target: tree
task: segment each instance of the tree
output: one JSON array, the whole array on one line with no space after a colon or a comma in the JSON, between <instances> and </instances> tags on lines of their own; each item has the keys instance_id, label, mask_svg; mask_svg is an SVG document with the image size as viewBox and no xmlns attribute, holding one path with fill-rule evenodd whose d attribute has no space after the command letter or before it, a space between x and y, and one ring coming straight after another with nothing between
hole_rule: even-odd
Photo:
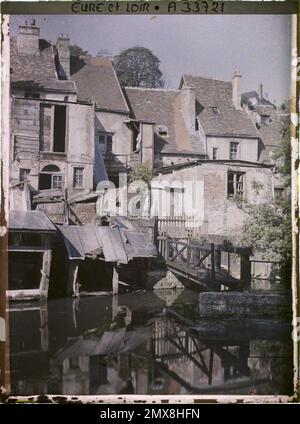
<instances>
[{"instance_id":1,"label":"tree","mask_svg":"<svg viewBox=\"0 0 300 424\"><path fill-rule=\"evenodd\" d=\"M74 45L70 45L70 55L73 56L77 57L82 56L86 56L90 53L88 51L84 50L79 46L75 44Z\"/></svg>"},{"instance_id":2,"label":"tree","mask_svg":"<svg viewBox=\"0 0 300 424\"><path fill-rule=\"evenodd\" d=\"M282 138L281 143L274 157L278 164L277 171L284 183L284 190L282 194L279 198L275 198L271 204L266 204L255 206L241 202L240 206L248 215L244 223L242 233L243 234L241 242L264 251L264 259L269 260L280 261L280 272L283 282L289 284L291 272L292 252L292 237L290 185L291 181L291 152L289 122L287 120L283 123L282 132Z\"/></svg>"},{"instance_id":3,"label":"tree","mask_svg":"<svg viewBox=\"0 0 300 424\"><path fill-rule=\"evenodd\" d=\"M134 166L131 170L129 174L129 181L132 182L142 182L146 184L149 188L152 178L152 172L148 164L149 163L142 163Z\"/></svg>"},{"instance_id":4,"label":"tree","mask_svg":"<svg viewBox=\"0 0 300 424\"><path fill-rule=\"evenodd\" d=\"M160 68L159 70L160 61L149 49L142 47L134 47L123 51L118 55L114 57L114 66L121 85L124 86L138 87L155 88L160 88L164 86L164 78Z\"/></svg>"}]
</instances>

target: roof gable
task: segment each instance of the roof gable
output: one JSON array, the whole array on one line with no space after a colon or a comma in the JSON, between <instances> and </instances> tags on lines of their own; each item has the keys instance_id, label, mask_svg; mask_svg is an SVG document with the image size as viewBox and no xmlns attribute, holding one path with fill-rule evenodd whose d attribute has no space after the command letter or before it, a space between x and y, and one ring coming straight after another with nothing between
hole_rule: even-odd
<instances>
[{"instance_id":1,"label":"roof gable","mask_svg":"<svg viewBox=\"0 0 300 424\"><path fill-rule=\"evenodd\" d=\"M188 75L184 75L182 81L185 85L195 88L196 104L198 103L198 114L203 130L206 135L259 137L257 130L249 117L243 110L237 110L234 106L232 100L232 83L224 81L192 76ZM215 113L213 108L218 108L219 113Z\"/></svg>"},{"instance_id":2,"label":"roof gable","mask_svg":"<svg viewBox=\"0 0 300 424\"><path fill-rule=\"evenodd\" d=\"M129 112L129 110L125 100L111 61L107 58L103 57L95 58L86 56L88 57L71 57L71 77L75 82L78 92L78 100L85 101L89 101L94 100L97 108L101 109L124 112Z\"/></svg>"}]
</instances>

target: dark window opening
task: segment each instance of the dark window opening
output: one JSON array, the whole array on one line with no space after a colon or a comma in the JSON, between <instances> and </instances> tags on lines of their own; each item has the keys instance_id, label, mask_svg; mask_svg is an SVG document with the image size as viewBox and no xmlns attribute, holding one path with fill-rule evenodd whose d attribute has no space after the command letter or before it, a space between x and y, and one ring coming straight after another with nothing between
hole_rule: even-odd
<instances>
[{"instance_id":1,"label":"dark window opening","mask_svg":"<svg viewBox=\"0 0 300 424\"><path fill-rule=\"evenodd\" d=\"M275 187L274 190L274 197L277 201L277 199L281 199L283 196L284 192L284 188L282 187Z\"/></svg>"},{"instance_id":2,"label":"dark window opening","mask_svg":"<svg viewBox=\"0 0 300 424\"><path fill-rule=\"evenodd\" d=\"M55 165L47 165L47 166L43 168L43 169L39 175L39 190L43 190L52 189L60 190L62 189L63 181L63 177L61 173L60 174L60 169Z\"/></svg>"},{"instance_id":3,"label":"dark window opening","mask_svg":"<svg viewBox=\"0 0 300 424\"><path fill-rule=\"evenodd\" d=\"M245 195L244 194L244 173L239 172L229 171L228 174L228 182L227 187L228 185L227 193L228 197L241 196Z\"/></svg>"},{"instance_id":4,"label":"dark window opening","mask_svg":"<svg viewBox=\"0 0 300 424\"><path fill-rule=\"evenodd\" d=\"M24 97L26 99L38 99L40 98L40 94L36 92L25 92Z\"/></svg>"},{"instance_id":5,"label":"dark window opening","mask_svg":"<svg viewBox=\"0 0 300 424\"><path fill-rule=\"evenodd\" d=\"M214 147L213 146L213 151L212 152L213 156L213 160L217 160L218 158L218 148Z\"/></svg>"},{"instance_id":6,"label":"dark window opening","mask_svg":"<svg viewBox=\"0 0 300 424\"><path fill-rule=\"evenodd\" d=\"M22 246L31 246L38 247L42 246L42 240L40 235L39 234L29 233L23 233L22 235L21 233L19 240L19 244Z\"/></svg>"},{"instance_id":7,"label":"dark window opening","mask_svg":"<svg viewBox=\"0 0 300 424\"><path fill-rule=\"evenodd\" d=\"M213 106L211 107L210 108L213 114L218 115L220 115L220 108L218 107Z\"/></svg>"},{"instance_id":8,"label":"dark window opening","mask_svg":"<svg viewBox=\"0 0 300 424\"><path fill-rule=\"evenodd\" d=\"M262 124L267 125L271 122L270 117L269 115L260 115L261 123Z\"/></svg>"},{"instance_id":9,"label":"dark window opening","mask_svg":"<svg viewBox=\"0 0 300 424\"><path fill-rule=\"evenodd\" d=\"M140 141L140 136L139 138L140 132L140 125L138 124L133 126L133 147L132 145L133 152L137 151L139 149Z\"/></svg>"},{"instance_id":10,"label":"dark window opening","mask_svg":"<svg viewBox=\"0 0 300 424\"><path fill-rule=\"evenodd\" d=\"M25 181L27 181L29 178L30 173L30 169L20 168L19 180L20 182Z\"/></svg>"},{"instance_id":11,"label":"dark window opening","mask_svg":"<svg viewBox=\"0 0 300 424\"><path fill-rule=\"evenodd\" d=\"M157 129L157 131L160 136L164 136L167 137L168 135L168 128L165 126L159 126Z\"/></svg>"},{"instance_id":12,"label":"dark window opening","mask_svg":"<svg viewBox=\"0 0 300 424\"><path fill-rule=\"evenodd\" d=\"M41 274L42 265L43 257L42 253L30 252L9 252L9 258L8 262L9 268L9 289L11 290L34 289L38 289L40 284Z\"/></svg>"},{"instance_id":13,"label":"dark window opening","mask_svg":"<svg viewBox=\"0 0 300 424\"><path fill-rule=\"evenodd\" d=\"M199 131L199 123L197 117L195 120L195 131Z\"/></svg>"},{"instance_id":14,"label":"dark window opening","mask_svg":"<svg viewBox=\"0 0 300 424\"><path fill-rule=\"evenodd\" d=\"M65 152L65 147L66 125L66 106L56 105L54 107L54 129L53 150L55 152Z\"/></svg>"}]
</instances>

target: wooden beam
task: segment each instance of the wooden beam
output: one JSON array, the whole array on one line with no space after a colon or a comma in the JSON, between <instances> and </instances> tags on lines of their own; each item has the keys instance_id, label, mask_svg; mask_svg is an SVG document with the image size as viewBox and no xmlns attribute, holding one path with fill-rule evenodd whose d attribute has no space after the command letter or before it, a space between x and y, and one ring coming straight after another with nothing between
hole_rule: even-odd
<instances>
[{"instance_id":1,"label":"wooden beam","mask_svg":"<svg viewBox=\"0 0 300 424\"><path fill-rule=\"evenodd\" d=\"M40 292L40 297L46 299L48 296L49 283L50 275L51 264L52 254L51 245L51 241L49 236L44 236L44 244L45 250L43 256L40 284L39 288Z\"/></svg>"},{"instance_id":2,"label":"wooden beam","mask_svg":"<svg viewBox=\"0 0 300 424\"><path fill-rule=\"evenodd\" d=\"M113 270L112 285L113 295L117 295L119 291L119 272L116 264L113 265Z\"/></svg>"},{"instance_id":3,"label":"wooden beam","mask_svg":"<svg viewBox=\"0 0 300 424\"><path fill-rule=\"evenodd\" d=\"M70 260L72 261L69 261L68 278L67 291L68 296L78 295L77 284L77 278L79 265L79 261L75 260Z\"/></svg>"},{"instance_id":4,"label":"wooden beam","mask_svg":"<svg viewBox=\"0 0 300 424\"><path fill-rule=\"evenodd\" d=\"M246 289L250 289L251 287L251 263L249 257L249 255L241 255L240 260L240 278L243 283L244 283L244 288Z\"/></svg>"}]
</instances>

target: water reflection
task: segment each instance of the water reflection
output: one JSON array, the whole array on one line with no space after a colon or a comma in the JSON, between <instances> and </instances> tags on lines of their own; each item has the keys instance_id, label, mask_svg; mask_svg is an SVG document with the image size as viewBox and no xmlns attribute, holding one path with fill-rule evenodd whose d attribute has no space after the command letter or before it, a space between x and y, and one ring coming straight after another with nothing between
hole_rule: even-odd
<instances>
[{"instance_id":1,"label":"water reflection","mask_svg":"<svg viewBox=\"0 0 300 424\"><path fill-rule=\"evenodd\" d=\"M10 321L11 386L13 395L24 395L48 393L69 395L76 394L205 394L292 394L292 356L291 329L288 322L269 320L200 320L198 316L198 296L193 292L185 290L181 292L152 292L88 298L54 300L44 304L10 304Z\"/></svg>"}]
</instances>

